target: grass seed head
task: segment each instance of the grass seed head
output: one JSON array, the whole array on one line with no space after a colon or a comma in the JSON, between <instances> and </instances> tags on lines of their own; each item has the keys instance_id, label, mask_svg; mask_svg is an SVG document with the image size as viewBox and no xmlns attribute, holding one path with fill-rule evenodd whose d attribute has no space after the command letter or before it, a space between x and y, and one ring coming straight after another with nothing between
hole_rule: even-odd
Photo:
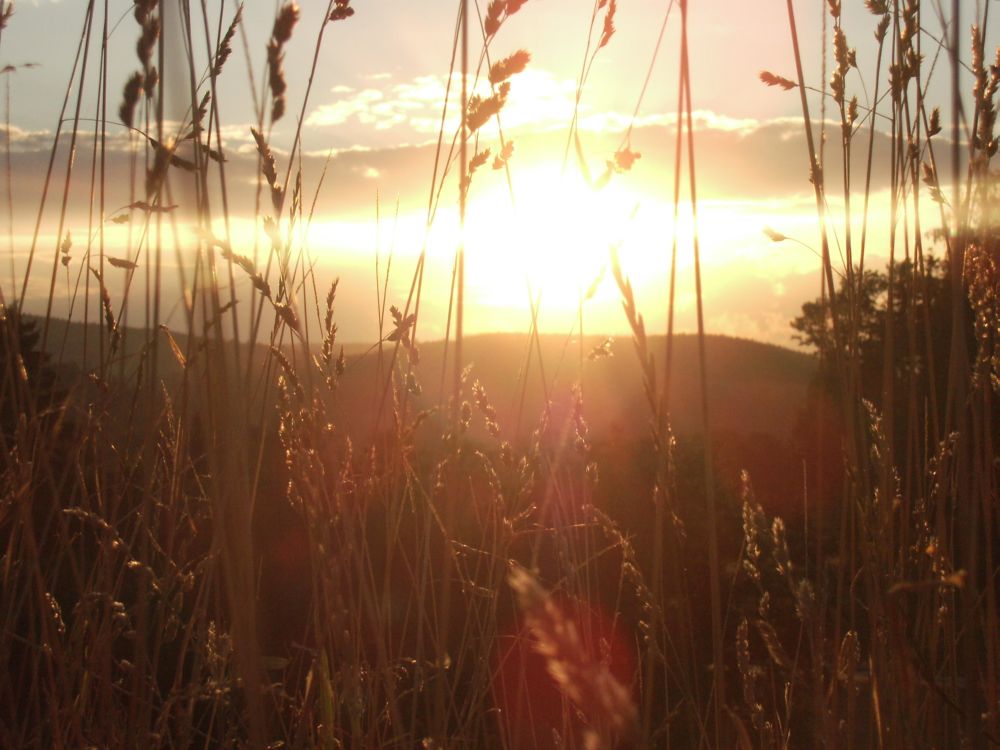
<instances>
[{"instance_id":1,"label":"grass seed head","mask_svg":"<svg viewBox=\"0 0 1000 750\"><path fill-rule=\"evenodd\" d=\"M241 4L238 8L234 17L220 43L216 53L212 69L212 74L215 78L220 74L225 64L232 52L232 48L231 44L237 28L242 21L243 4Z\"/></svg>"},{"instance_id":2,"label":"grass seed head","mask_svg":"<svg viewBox=\"0 0 1000 750\"><path fill-rule=\"evenodd\" d=\"M614 22L617 9L617 0L609 0L607 7L608 9L604 19L604 23L601 38L598 47L599 49L605 47L609 42L616 30Z\"/></svg>"},{"instance_id":3,"label":"grass seed head","mask_svg":"<svg viewBox=\"0 0 1000 750\"><path fill-rule=\"evenodd\" d=\"M274 23L272 33L272 38L277 42L279 46L282 46L290 40L294 27L299 20L300 12L298 5L293 2L284 5L279 12Z\"/></svg>"},{"instance_id":4,"label":"grass seed head","mask_svg":"<svg viewBox=\"0 0 1000 750\"><path fill-rule=\"evenodd\" d=\"M582 710L587 717L610 728L619 736L628 736L635 732L638 713L628 689L616 679L604 659L595 659L585 646L576 623L568 617L532 574L517 564L512 564L508 580L536 640L536 649L546 659L548 670L562 692Z\"/></svg>"},{"instance_id":5,"label":"grass seed head","mask_svg":"<svg viewBox=\"0 0 1000 750\"><path fill-rule=\"evenodd\" d=\"M759 78L765 85L772 86L778 86L785 90L789 90L794 88L798 85L794 81L766 70L759 73Z\"/></svg>"},{"instance_id":6,"label":"grass seed head","mask_svg":"<svg viewBox=\"0 0 1000 750\"><path fill-rule=\"evenodd\" d=\"M296 3L286 3L280 10L275 20L271 38L267 45L268 84L272 97L271 120L275 122L284 116L286 105L285 94L287 90L287 84L283 68L284 53L283 48L290 38L295 25L299 19L299 9Z\"/></svg>"},{"instance_id":7,"label":"grass seed head","mask_svg":"<svg viewBox=\"0 0 1000 750\"><path fill-rule=\"evenodd\" d=\"M354 15L354 9L350 5L350 0L335 0L335 7L328 18L332 22L344 20Z\"/></svg>"},{"instance_id":8,"label":"grass seed head","mask_svg":"<svg viewBox=\"0 0 1000 750\"><path fill-rule=\"evenodd\" d=\"M123 101L119 109L119 116L121 120L126 126L131 127L133 123L136 106L139 100L140 95L143 90L144 76L141 72L135 72L127 81L123 90Z\"/></svg>"},{"instance_id":9,"label":"grass seed head","mask_svg":"<svg viewBox=\"0 0 1000 750\"><path fill-rule=\"evenodd\" d=\"M523 71L532 58L528 51L521 49L507 57L497 61L491 66L488 77L491 84L497 85L514 75Z\"/></svg>"}]
</instances>

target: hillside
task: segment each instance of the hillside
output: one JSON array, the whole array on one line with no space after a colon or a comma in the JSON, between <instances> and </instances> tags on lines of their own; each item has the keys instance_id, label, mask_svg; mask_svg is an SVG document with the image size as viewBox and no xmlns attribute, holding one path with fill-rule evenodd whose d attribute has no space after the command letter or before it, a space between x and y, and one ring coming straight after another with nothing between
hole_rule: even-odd
<instances>
[{"instance_id":1,"label":"hillside","mask_svg":"<svg viewBox=\"0 0 1000 750\"><path fill-rule=\"evenodd\" d=\"M706 339L710 415L713 432L749 435L766 434L781 438L789 436L804 402L807 387L816 368L815 359L807 354L750 340L713 335ZM580 353L579 340L544 334L531 351L526 385L523 375L527 354L527 335L489 334L467 338L463 356L470 368L469 383L480 380L505 432L510 436L521 414L522 433L535 427L547 394L557 404L563 404L579 377ZM647 434L648 414L638 361L630 339L613 339L609 348L612 355L591 359L586 355L605 340L597 336L585 338L582 388L586 418L595 437L634 437ZM379 371L386 371L392 359L393 345L387 342L379 364L379 351L360 345L346 345L347 367L335 397L342 421L341 428L357 437L369 431L380 406ZM679 435L701 433L702 423L697 338L690 334L675 335L673 372L670 392L671 424ZM47 348L64 376L95 368L97 361L97 325L52 321ZM412 399L414 410L430 409L438 405L442 381L443 341L420 344L420 360L414 371L421 393ZM112 376L134 372L143 348L153 337L140 329L125 329L123 352L112 367ZM161 335L160 376L169 380L179 375L179 367ZM658 378L663 376L666 339L661 335L649 340ZM262 362L264 347L258 345L254 358ZM452 378L450 364L444 380L447 391ZM188 351L185 336L176 337L182 349ZM396 366L401 371L406 365L402 356ZM538 349L542 353L542 369L538 367Z\"/></svg>"},{"instance_id":2,"label":"hillside","mask_svg":"<svg viewBox=\"0 0 1000 750\"><path fill-rule=\"evenodd\" d=\"M767 344L722 336L709 336L706 345L712 431L748 434L764 433L780 437L788 436L804 401L807 387L816 366L812 356ZM463 357L471 367L469 381L480 380L499 415L499 423L510 430L521 412L523 426L531 429L541 412L545 397L542 372L551 398L559 404L579 378L579 342L556 336L541 336L542 370L538 368L537 350L533 350L525 389L523 374L527 351L527 336L504 334L474 336L466 340ZM584 361L582 387L586 418L594 436L633 436L646 434L648 415L638 361L630 339L615 339L610 346L611 356ZM677 335L674 341L674 366L670 392L672 428L679 434L700 433L702 425L697 340L693 335ZM352 362L341 385L341 404L349 421L363 420L375 403L356 399L372 381L377 369L377 354ZM424 393L416 399L417 409L437 405L441 382L442 342L421 345L420 364L415 371ZM659 378L664 365L665 337L653 337L651 348ZM586 354L603 341L602 337L586 337L583 349Z\"/></svg>"}]
</instances>

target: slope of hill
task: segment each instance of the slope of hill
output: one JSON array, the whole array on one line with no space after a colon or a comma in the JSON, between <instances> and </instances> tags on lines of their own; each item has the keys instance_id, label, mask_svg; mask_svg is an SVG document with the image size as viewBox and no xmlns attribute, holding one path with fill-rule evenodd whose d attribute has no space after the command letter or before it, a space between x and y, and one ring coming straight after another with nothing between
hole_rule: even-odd
<instances>
[{"instance_id":1,"label":"slope of hill","mask_svg":"<svg viewBox=\"0 0 1000 750\"><path fill-rule=\"evenodd\" d=\"M712 335L707 340L708 384L712 431L788 436L803 404L807 388L816 366L814 357L760 342ZM580 342L556 336L540 336L538 347L532 347L527 371L528 339L523 335L493 334L470 337L464 344L463 358L470 367L469 382L480 381L497 412L501 426L510 430L520 420L523 429L531 429L541 413L547 394L556 404L564 402L571 387L580 380ZM632 343L624 338L610 343L611 355L591 360L586 355L605 340L601 337L587 337L584 342L582 390L586 418L594 435L646 435L649 411L644 395L639 365ZM672 425L677 434L701 433L702 425L697 337L679 334L674 341L670 396ZM377 398L356 400L368 383L369 388L378 370L376 353L352 362L341 386L341 402L348 420L364 420L377 406ZM447 392L452 380L450 370L442 380L443 343L435 342L421 345L420 362L414 371L424 393L415 400L417 409L439 405L442 381ZM664 367L665 343L663 336L651 339L651 350L659 377ZM385 363L391 356L391 350L386 350ZM542 367L537 366L540 348Z\"/></svg>"},{"instance_id":2,"label":"slope of hill","mask_svg":"<svg viewBox=\"0 0 1000 750\"><path fill-rule=\"evenodd\" d=\"M609 344L610 355L590 360L589 353L606 339L598 336L584 338L581 381L581 342L561 336L543 335L529 348L526 334L488 334L467 338L462 356L469 368L468 385L477 380L482 384L508 437L520 423L522 434L534 428L548 396L557 407L566 403L572 386L581 383L586 418L594 436L645 436L649 417L638 362L631 340L618 338ZM712 432L768 435L783 438L790 436L816 366L813 356L750 340L712 335L706 341L709 398ZM346 346L348 366L334 398L344 431L359 437L369 432L379 411L385 379L393 356L393 345L387 342L381 353L361 345ZM702 432L700 381L697 337L685 334L675 336L670 394L671 425L678 435ZM56 320L51 322L47 348L65 376L97 367L98 326ZM420 344L420 361L413 371L421 393L413 398L413 409L431 409L441 404L442 385L447 394L452 376L450 363L441 377L446 348L443 341ZM123 345L110 373L127 375L138 367L141 353L154 336L138 328L124 329ZM180 376L180 367L162 340L158 371L167 381ZM658 378L663 378L666 340L661 336L649 339ZM401 350L395 365L399 373L408 368ZM265 347L257 346L253 359L263 363ZM188 351L186 337L176 336L181 349ZM446 350L450 362L454 352L453 345ZM391 406L382 403L383 417Z\"/></svg>"}]
</instances>

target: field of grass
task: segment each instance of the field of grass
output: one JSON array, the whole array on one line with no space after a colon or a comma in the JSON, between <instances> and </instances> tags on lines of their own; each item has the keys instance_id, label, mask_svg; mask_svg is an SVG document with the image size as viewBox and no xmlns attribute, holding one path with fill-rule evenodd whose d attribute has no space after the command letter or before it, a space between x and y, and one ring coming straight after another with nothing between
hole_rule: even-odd
<instances>
[{"instance_id":1,"label":"field of grass","mask_svg":"<svg viewBox=\"0 0 1000 750\"><path fill-rule=\"evenodd\" d=\"M387 300L393 256L374 259L378 340L361 342L337 328L341 287L319 283L304 235L316 211L299 139L316 68L359 15L387 12L375 2L277 3L270 29L242 25L242 6L225 0L137 0L123 10L92 0L63 4L83 30L25 256L0 285L0 740L3 748L984 748L1000 745L999 495L1000 231L996 224L995 128L1000 58L988 49L990 2L895 0L823 3L822 86L808 85L800 1L769 0L787 10L788 26L773 32L791 51L785 71L761 72L760 95L793 97L801 106L803 190L816 200L817 300L805 300L793 330L807 348L797 351L705 331L699 235L662 237L672 270L658 311L644 310L614 245L606 263L629 335L610 338L584 315L593 290L580 289L577 322L564 336L542 330L533 292L529 331L469 335L464 244L455 251L443 341L421 336L427 252L417 258L404 300ZM459 0L434 170L426 176L428 228L442 205L456 206L462 229L482 169L517 170L502 124L508 93L531 56L505 44L507 21L531 15L542 0ZM666 3L678 46L658 48L651 59L677 76L675 167L660 188L697 221L698 178L691 69L707 51L688 39L688 12L706 0ZM256 113L254 190L228 173L217 91L248 76ZM594 192L630 176L636 158L627 134L601 172L590 173L574 115L555 160L584 173ZM593 67L616 41L617 0L580 4L591 23L576 93L579 103ZM697 331L675 331L677 256L692 257ZM872 174L889 176L889 246L872 248L869 211ZM131 166L127 208L109 209L122 190L103 170L126 153ZM0 0L0 59L20 20L11 0ZM841 25L846 13L871 28L864 60ZM109 27L135 36L135 58L109 57ZM250 247L235 241L230 222L249 215L260 232ZM285 64L290 45L314 45L312 71ZM5 195L11 208L21 173L12 166L7 122ZM947 108L924 103L933 80L952 96ZM295 121L290 143L272 144L274 123ZM128 230L123 252L105 250L105 235ZM40 283L49 294L28 310L21 303ZM105 146L107 134L128 134L128 151ZM929 203L940 209L936 227L920 224ZM186 114L179 121L163 114L180 99ZM765 230L774 243L793 243L777 227ZM498 120L497 144L481 134ZM646 325L665 312L665 332ZM487 78L489 95L469 86Z\"/></svg>"}]
</instances>

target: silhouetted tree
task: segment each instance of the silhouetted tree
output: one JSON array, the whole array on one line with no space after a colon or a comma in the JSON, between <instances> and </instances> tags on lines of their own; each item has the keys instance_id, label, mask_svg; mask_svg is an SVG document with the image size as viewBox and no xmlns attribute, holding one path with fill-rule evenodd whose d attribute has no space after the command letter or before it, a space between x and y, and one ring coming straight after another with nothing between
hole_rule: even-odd
<instances>
[{"instance_id":1,"label":"silhouetted tree","mask_svg":"<svg viewBox=\"0 0 1000 750\"><path fill-rule=\"evenodd\" d=\"M883 427L894 448L893 460L902 478L916 479L921 473L928 449L945 436L933 432L942 430L947 398L953 307L952 283L946 263L928 255L919 269L911 261L898 262L892 270L892 297L888 268L854 273L854 293L849 295L846 280L841 278L834 303L819 299L806 302L791 325L800 344L814 349L821 358L796 430L796 438L807 473L811 502L832 510L840 506L845 475L845 451L849 410L858 406L844 401L865 398L883 417ZM835 316L839 334L834 338L832 322ZM970 357L976 349L970 340Z\"/></svg>"},{"instance_id":2,"label":"silhouetted tree","mask_svg":"<svg viewBox=\"0 0 1000 750\"><path fill-rule=\"evenodd\" d=\"M803 303L802 314L790 322L801 345L813 348L822 356L816 386L839 409L843 391L837 361L856 364L857 393L885 413L887 405L884 401L887 386L891 388L894 419L893 434L898 438L906 428L908 400L916 397L921 401L919 410L943 408L947 386L952 314L952 286L947 264L927 255L920 270L910 260L899 263L893 268L891 309L888 270L856 271L853 294L849 294L846 279L842 278L834 304L819 299ZM839 353L831 319L835 316L839 330ZM886 366L891 367L891 377L886 377Z\"/></svg>"}]
</instances>

